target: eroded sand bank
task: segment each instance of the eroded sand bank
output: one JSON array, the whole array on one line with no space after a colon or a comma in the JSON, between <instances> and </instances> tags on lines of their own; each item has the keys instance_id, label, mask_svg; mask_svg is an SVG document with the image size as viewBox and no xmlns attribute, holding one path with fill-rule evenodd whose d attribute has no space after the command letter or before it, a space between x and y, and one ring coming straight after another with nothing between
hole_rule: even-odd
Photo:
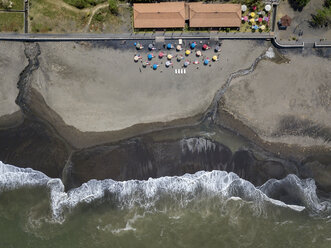
<instances>
[{"instance_id":1,"label":"eroded sand bank","mask_svg":"<svg viewBox=\"0 0 331 248\"><path fill-rule=\"evenodd\" d=\"M19 75L27 64L27 60L24 54L24 43L8 42L1 42L0 49L0 112L0 117L10 115L20 110L19 106L15 104L15 100L17 96L19 91L17 87L17 83L19 79Z\"/></svg>"},{"instance_id":2,"label":"eroded sand bank","mask_svg":"<svg viewBox=\"0 0 331 248\"><path fill-rule=\"evenodd\" d=\"M33 81L32 86L42 94L48 106L58 113L63 119L66 124L71 125L82 131L107 131L123 129L139 123L165 122L181 118L189 117L203 112L209 105L213 98L215 93L223 84L231 72L247 67L266 49L266 45L260 45L252 41L224 41L220 55L220 61L212 63L211 67L200 65L198 70L193 64L186 68L186 75L176 75L173 70L181 68L182 63L174 62L174 68L165 68L165 60L153 59L161 65L156 72L149 68L141 68L140 62L137 64L133 62L133 56L137 51L108 48L94 48L71 43L41 43L40 68L33 73ZM146 59L147 54L146 50L140 54ZM211 57L214 51L208 51L207 55ZM189 59L193 60L195 56L190 54Z\"/></svg>"}]
</instances>

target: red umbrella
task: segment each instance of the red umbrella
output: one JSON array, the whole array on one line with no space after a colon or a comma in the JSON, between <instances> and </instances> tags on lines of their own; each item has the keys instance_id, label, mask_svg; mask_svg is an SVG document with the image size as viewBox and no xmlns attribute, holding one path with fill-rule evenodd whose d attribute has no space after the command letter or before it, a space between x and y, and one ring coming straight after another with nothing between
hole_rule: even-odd
<instances>
[{"instance_id":1,"label":"red umbrella","mask_svg":"<svg viewBox=\"0 0 331 248\"><path fill-rule=\"evenodd\" d=\"M202 48L205 50L208 48L207 44L204 44Z\"/></svg>"},{"instance_id":2,"label":"red umbrella","mask_svg":"<svg viewBox=\"0 0 331 248\"><path fill-rule=\"evenodd\" d=\"M258 22L260 22L261 23L263 19L264 18L259 17L261 18L258 18Z\"/></svg>"},{"instance_id":3,"label":"red umbrella","mask_svg":"<svg viewBox=\"0 0 331 248\"><path fill-rule=\"evenodd\" d=\"M159 58L162 58L166 55L162 52L163 51L159 52Z\"/></svg>"}]
</instances>

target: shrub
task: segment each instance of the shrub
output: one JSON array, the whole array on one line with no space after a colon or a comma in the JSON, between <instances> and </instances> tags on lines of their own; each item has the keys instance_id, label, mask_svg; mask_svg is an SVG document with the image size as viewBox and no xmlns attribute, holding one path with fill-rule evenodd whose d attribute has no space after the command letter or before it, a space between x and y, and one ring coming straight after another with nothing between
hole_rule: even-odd
<instances>
[{"instance_id":1,"label":"shrub","mask_svg":"<svg viewBox=\"0 0 331 248\"><path fill-rule=\"evenodd\" d=\"M289 0L289 2L293 9L294 8L296 10L300 10L300 12L303 8L304 7L307 5L310 0Z\"/></svg>"},{"instance_id":2,"label":"shrub","mask_svg":"<svg viewBox=\"0 0 331 248\"><path fill-rule=\"evenodd\" d=\"M117 15L119 10L118 9L118 4L117 0L108 0L109 5L109 9L111 13Z\"/></svg>"}]
</instances>

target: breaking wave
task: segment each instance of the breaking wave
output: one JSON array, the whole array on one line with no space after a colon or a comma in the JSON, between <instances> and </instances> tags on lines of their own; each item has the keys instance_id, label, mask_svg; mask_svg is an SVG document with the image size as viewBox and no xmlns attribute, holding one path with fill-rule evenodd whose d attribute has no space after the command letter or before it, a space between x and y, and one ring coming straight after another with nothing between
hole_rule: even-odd
<instances>
[{"instance_id":1,"label":"breaking wave","mask_svg":"<svg viewBox=\"0 0 331 248\"><path fill-rule=\"evenodd\" d=\"M331 207L329 202L321 202L316 194L316 188L314 180L310 179L302 180L294 175L290 175L281 180L270 180L260 187L256 187L248 181L242 179L234 173L228 173L224 171L213 171L209 172L201 171L194 174L186 174L182 176L166 177L154 179L151 178L145 181L133 180L120 182L109 179L100 181L96 180L91 180L77 188L65 192L64 186L61 180L50 178L41 172L28 168L19 168L11 165L5 164L0 161L0 192L16 189L29 186L44 186L48 188L50 192L50 200L52 217L53 221L62 222L65 220L65 211L74 209L78 205L82 203L90 203L110 196L118 208L127 208L140 207L150 211L155 210L164 197L168 197L178 203L180 207L185 207L199 195L215 197L222 199L240 199L245 201L252 202L258 211L263 211L264 205L269 204L298 211L306 209L311 213L317 214L330 212ZM295 198L295 204L287 204L280 200L272 197L279 198L285 187L289 195Z\"/></svg>"}]
</instances>

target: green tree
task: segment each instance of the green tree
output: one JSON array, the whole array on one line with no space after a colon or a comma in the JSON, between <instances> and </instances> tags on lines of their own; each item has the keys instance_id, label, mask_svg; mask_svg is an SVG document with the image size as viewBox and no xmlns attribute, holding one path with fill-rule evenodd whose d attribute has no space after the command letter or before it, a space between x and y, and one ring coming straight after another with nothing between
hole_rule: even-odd
<instances>
[{"instance_id":1,"label":"green tree","mask_svg":"<svg viewBox=\"0 0 331 248\"><path fill-rule=\"evenodd\" d=\"M109 9L111 13L117 15L119 11L118 7L118 3L117 0L108 0L109 5Z\"/></svg>"},{"instance_id":2,"label":"green tree","mask_svg":"<svg viewBox=\"0 0 331 248\"><path fill-rule=\"evenodd\" d=\"M302 10L304 6L305 7L308 4L310 0L289 0L289 2L293 9L294 8L296 10Z\"/></svg>"}]
</instances>

